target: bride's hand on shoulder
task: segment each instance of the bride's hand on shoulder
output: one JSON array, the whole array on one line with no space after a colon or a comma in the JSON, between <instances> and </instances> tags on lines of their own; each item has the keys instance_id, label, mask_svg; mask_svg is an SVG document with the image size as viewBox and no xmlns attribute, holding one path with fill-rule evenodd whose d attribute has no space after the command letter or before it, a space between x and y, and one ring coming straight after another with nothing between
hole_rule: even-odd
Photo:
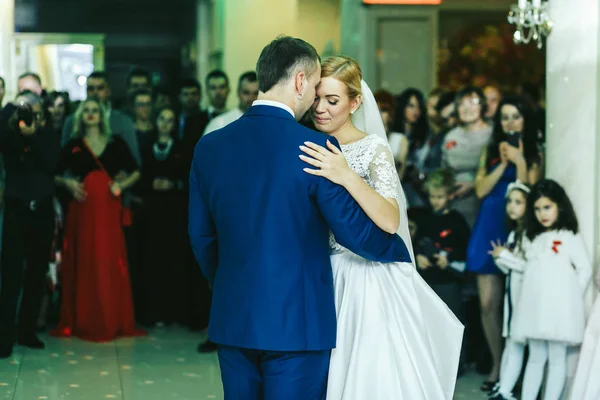
<instances>
[{"instance_id":1,"label":"bride's hand on shoulder","mask_svg":"<svg viewBox=\"0 0 600 400\"><path fill-rule=\"evenodd\" d=\"M307 155L299 155L300 159L316 169L310 168L304 168L304 171L310 174L324 177L333 182L345 187L355 174L348 165L344 156L340 149L339 149L328 140L326 148L311 142L305 142L304 146L300 146L300 150Z\"/></svg>"}]
</instances>

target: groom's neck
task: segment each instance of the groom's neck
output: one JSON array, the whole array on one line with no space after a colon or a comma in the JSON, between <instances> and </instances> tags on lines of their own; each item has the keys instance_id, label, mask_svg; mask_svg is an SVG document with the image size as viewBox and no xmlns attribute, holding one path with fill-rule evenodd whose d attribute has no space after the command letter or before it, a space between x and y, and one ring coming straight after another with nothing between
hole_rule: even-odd
<instances>
[{"instance_id":1,"label":"groom's neck","mask_svg":"<svg viewBox=\"0 0 600 400\"><path fill-rule=\"evenodd\" d=\"M282 91L278 91L273 89L266 93L260 92L258 96L257 100L265 100L278 102L283 104L291 108L296 113L295 107L295 103L290 95Z\"/></svg>"}]
</instances>

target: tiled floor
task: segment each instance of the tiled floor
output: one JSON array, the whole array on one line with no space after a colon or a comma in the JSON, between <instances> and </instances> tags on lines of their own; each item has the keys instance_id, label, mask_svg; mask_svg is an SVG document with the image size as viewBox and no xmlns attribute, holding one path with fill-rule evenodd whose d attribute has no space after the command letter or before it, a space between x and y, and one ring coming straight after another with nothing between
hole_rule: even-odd
<instances>
[{"instance_id":1,"label":"tiled floor","mask_svg":"<svg viewBox=\"0 0 600 400\"><path fill-rule=\"evenodd\" d=\"M146 400L164 400L173 399L182 400L223 399L216 354L198 354L195 350L198 343L202 338L183 329L167 328L156 330L146 338L124 339L108 344L92 344L75 339L64 339L46 338L47 350L35 351L16 347L12 359L0 360L0 400L57 400L61 399L78 400L101 399ZM470 375L459 379L455 399L485 399L477 389L483 378L479 376Z\"/></svg>"}]
</instances>

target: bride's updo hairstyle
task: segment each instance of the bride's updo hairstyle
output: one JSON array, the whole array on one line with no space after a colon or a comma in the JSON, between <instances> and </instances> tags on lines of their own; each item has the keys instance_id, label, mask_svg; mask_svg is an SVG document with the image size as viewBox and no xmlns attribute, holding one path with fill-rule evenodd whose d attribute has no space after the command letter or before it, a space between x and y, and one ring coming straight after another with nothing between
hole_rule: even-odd
<instances>
[{"instance_id":1,"label":"bride's updo hairstyle","mask_svg":"<svg viewBox=\"0 0 600 400\"><path fill-rule=\"evenodd\" d=\"M362 95L361 85L362 77L362 72L357 62L352 58L345 56L333 56L327 58L322 62L321 71L321 78L331 77L343 82L346 86L350 100L354 100L357 96Z\"/></svg>"}]
</instances>

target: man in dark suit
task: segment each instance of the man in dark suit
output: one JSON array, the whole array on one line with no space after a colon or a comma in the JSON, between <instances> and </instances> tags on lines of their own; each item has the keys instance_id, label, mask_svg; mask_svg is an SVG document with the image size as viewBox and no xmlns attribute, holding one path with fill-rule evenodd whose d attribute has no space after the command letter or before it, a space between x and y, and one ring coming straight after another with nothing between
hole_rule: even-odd
<instances>
[{"instance_id":1,"label":"man in dark suit","mask_svg":"<svg viewBox=\"0 0 600 400\"><path fill-rule=\"evenodd\" d=\"M210 120L211 120L227 111L227 100L230 92L229 77L221 70L217 69L208 73L205 80L206 86L206 92L208 99L208 106L207 111Z\"/></svg>"},{"instance_id":2,"label":"man in dark suit","mask_svg":"<svg viewBox=\"0 0 600 400\"><path fill-rule=\"evenodd\" d=\"M210 120L208 112L200 109L201 93L201 85L195 78L189 78L182 81L179 91L179 107L180 105L179 119L178 140L182 143L185 154L191 165L191 159L193 155L193 151L196 144L202 135Z\"/></svg>"},{"instance_id":3,"label":"man in dark suit","mask_svg":"<svg viewBox=\"0 0 600 400\"><path fill-rule=\"evenodd\" d=\"M190 168L194 149L209 122L209 116L207 112L200 109L201 95L201 86L197 79L187 78L182 81L179 88L179 119L178 140L182 146L183 156ZM189 327L196 332L207 327L209 315L211 294L209 286L206 280L202 275L199 266L194 258L190 248L188 248L189 279L187 283L189 296ZM216 345L209 341L198 344L198 352L209 352L216 351Z\"/></svg>"},{"instance_id":4,"label":"man in dark suit","mask_svg":"<svg viewBox=\"0 0 600 400\"><path fill-rule=\"evenodd\" d=\"M345 189L327 180L304 172L305 165L299 158L299 148L306 140L325 146L328 139L339 147L336 139L308 129L297 123L314 102L316 86L320 80L320 61L316 50L306 42L289 37L279 37L262 50L257 66L260 93L258 99L243 117L212 134L204 136L196 146L190 177L190 199L189 232L194 254L213 289L209 336L218 345L225 399L265 399L310 400L325 399L330 352L336 343L336 318L328 232L333 231L338 243L367 259L383 262L410 261L408 250L402 240L377 228Z\"/></svg>"}]
</instances>

